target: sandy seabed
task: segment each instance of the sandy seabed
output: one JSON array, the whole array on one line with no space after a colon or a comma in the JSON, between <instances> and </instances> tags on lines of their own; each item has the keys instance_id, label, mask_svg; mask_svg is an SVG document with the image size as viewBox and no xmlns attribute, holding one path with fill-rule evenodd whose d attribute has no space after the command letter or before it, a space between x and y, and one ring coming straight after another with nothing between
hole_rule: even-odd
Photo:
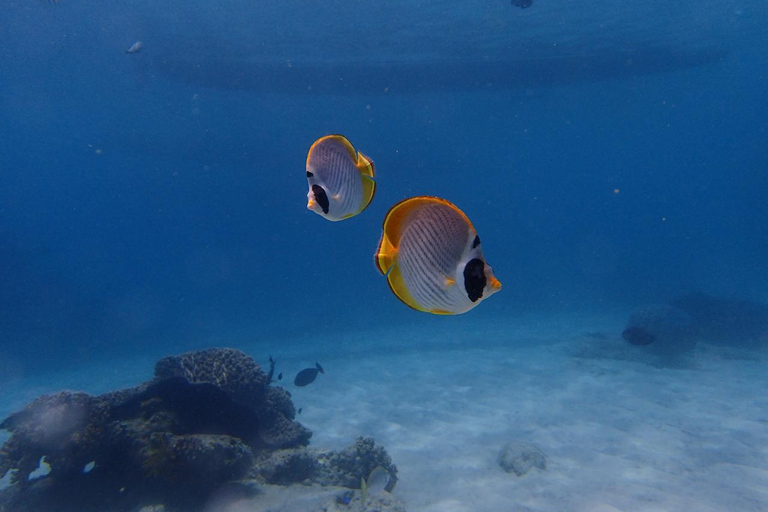
<instances>
[{"instance_id":1,"label":"sandy seabed","mask_svg":"<svg viewBox=\"0 0 768 512\"><path fill-rule=\"evenodd\" d=\"M698 511L766 511L768 502L768 353L701 345L688 361L669 366L649 364L620 344L618 321L580 318L569 323L544 318L524 324L494 322L479 332L475 327L462 333L447 325L443 330L406 328L407 334L393 335L392 329L353 333L321 339L314 335L311 344L268 348L278 359L278 370L287 372L284 381L301 413L297 419L314 431L311 446L336 449L349 445L359 435L373 435L388 451L399 468L399 482L394 492L412 512L521 512ZM97 392L137 384L151 375L153 360L138 359L70 374L50 375L38 380L20 379L7 383L0 410L3 417L41 393L66 388ZM501 447L512 440L535 444L547 456L547 468L519 477L502 471L496 460ZM318 360L327 372L306 388L294 388L288 374ZM243 347L259 361L266 358L261 347Z\"/></svg>"}]
</instances>

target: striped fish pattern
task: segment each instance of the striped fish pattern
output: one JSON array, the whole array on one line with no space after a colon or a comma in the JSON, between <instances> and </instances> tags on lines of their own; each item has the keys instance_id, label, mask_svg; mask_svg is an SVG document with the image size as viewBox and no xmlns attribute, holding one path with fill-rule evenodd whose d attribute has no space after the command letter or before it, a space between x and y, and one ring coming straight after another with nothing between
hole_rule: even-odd
<instances>
[{"instance_id":1,"label":"striped fish pattern","mask_svg":"<svg viewBox=\"0 0 768 512\"><path fill-rule=\"evenodd\" d=\"M477 233L466 215L454 205L443 199L425 196L406 199L393 207L385 218L382 236L376 256L376 265L380 272L386 275L391 289L400 300L416 310L438 314L459 314L470 310L483 299L500 290L501 284L493 275L492 268L485 262Z\"/></svg>"},{"instance_id":2,"label":"striped fish pattern","mask_svg":"<svg viewBox=\"0 0 768 512\"><path fill-rule=\"evenodd\" d=\"M372 161L364 155L356 151L348 139L341 135L330 135L318 139L310 148L307 159L306 171L309 187L307 208L332 221L344 220L361 213L371 202L375 193L374 170Z\"/></svg>"}]
</instances>

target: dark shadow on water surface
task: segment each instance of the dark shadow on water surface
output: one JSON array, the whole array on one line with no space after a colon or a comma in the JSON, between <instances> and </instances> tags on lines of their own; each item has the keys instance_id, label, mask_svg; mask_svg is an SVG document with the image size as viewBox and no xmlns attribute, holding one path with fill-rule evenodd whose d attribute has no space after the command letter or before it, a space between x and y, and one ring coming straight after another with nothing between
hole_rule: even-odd
<instances>
[{"instance_id":1,"label":"dark shadow on water surface","mask_svg":"<svg viewBox=\"0 0 768 512\"><path fill-rule=\"evenodd\" d=\"M290 94L370 94L443 92L511 89L525 87L545 87L580 82L596 82L687 69L716 63L725 59L726 51L715 47L692 49L644 46L607 49L588 54L569 52L537 52L523 58L504 60L481 60L454 62L367 62L340 64L330 63L254 62L244 57L228 58L224 55L200 54L181 52L148 58L149 66L159 76L175 82L223 90L251 91L265 93L274 92Z\"/></svg>"}]
</instances>

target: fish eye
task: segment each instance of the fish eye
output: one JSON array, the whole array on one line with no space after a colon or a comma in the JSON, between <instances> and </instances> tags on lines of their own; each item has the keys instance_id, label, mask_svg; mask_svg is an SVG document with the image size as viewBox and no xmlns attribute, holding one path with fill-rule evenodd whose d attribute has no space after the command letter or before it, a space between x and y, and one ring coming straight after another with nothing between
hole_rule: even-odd
<instances>
[{"instance_id":1,"label":"fish eye","mask_svg":"<svg viewBox=\"0 0 768 512\"><path fill-rule=\"evenodd\" d=\"M484 270L485 264L480 258L474 258L467 263L463 272L465 289L468 297L472 302L475 302L481 298L482 298L484 289L486 285L486 278Z\"/></svg>"},{"instance_id":2,"label":"fish eye","mask_svg":"<svg viewBox=\"0 0 768 512\"><path fill-rule=\"evenodd\" d=\"M312 191L318 204L321 208L324 214L328 214L329 210L329 200L327 195L324 189L320 185L312 184Z\"/></svg>"}]
</instances>

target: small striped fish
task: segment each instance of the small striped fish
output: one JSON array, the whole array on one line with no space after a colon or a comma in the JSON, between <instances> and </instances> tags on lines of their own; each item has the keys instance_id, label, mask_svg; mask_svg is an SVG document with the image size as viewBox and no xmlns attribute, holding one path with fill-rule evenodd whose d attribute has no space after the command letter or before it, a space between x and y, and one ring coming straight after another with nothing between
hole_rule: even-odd
<instances>
[{"instance_id":1,"label":"small striped fish","mask_svg":"<svg viewBox=\"0 0 768 512\"><path fill-rule=\"evenodd\" d=\"M341 135L330 135L318 139L310 148L306 163L306 174L309 186L307 208L332 221L344 220L361 213L372 201L376 188L373 162L363 154L356 151L348 139Z\"/></svg>"}]
</instances>

